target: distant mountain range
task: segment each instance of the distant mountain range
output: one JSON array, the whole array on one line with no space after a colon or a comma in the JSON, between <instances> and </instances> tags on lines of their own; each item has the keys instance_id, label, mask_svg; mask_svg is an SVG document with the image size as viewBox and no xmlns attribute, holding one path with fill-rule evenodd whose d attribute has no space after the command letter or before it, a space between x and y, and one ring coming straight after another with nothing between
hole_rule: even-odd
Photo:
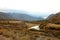
<instances>
[{"instance_id":1,"label":"distant mountain range","mask_svg":"<svg viewBox=\"0 0 60 40\"><path fill-rule=\"evenodd\" d=\"M11 19L12 17L10 14L2 12L0 12L0 19Z\"/></svg>"},{"instance_id":2,"label":"distant mountain range","mask_svg":"<svg viewBox=\"0 0 60 40\"><path fill-rule=\"evenodd\" d=\"M41 17L34 17L26 14L20 13L12 13L0 12L0 19L14 19L26 21L34 21L39 20L43 20L43 18Z\"/></svg>"}]
</instances>

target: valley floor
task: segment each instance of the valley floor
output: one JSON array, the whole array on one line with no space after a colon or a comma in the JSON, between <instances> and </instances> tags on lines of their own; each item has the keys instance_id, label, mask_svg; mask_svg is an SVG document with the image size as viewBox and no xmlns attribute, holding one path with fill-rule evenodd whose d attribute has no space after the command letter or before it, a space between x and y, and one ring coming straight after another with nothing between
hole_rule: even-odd
<instances>
[{"instance_id":1,"label":"valley floor","mask_svg":"<svg viewBox=\"0 0 60 40\"><path fill-rule=\"evenodd\" d=\"M57 34L55 35L55 33L53 31L50 30L50 31L48 31L49 33L46 33L46 32L36 31L37 30L33 31L28 29L30 26L34 26L38 24L24 23L25 22L17 24L15 23L15 24L2 24L0 23L0 40L60 40L59 37L55 37ZM39 24L38 25L39 25ZM60 31L59 31L60 32ZM51 33L52 32L52 33ZM54 33L54 34L53 33ZM55 35L55 36L54 35Z\"/></svg>"}]
</instances>

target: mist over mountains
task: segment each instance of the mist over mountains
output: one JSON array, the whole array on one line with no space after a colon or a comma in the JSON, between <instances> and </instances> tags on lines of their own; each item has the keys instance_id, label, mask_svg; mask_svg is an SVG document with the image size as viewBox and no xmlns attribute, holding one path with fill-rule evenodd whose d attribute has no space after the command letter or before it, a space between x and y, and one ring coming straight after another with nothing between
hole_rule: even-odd
<instances>
[{"instance_id":1,"label":"mist over mountains","mask_svg":"<svg viewBox=\"0 0 60 40\"><path fill-rule=\"evenodd\" d=\"M24 10L20 10L8 9L0 9L0 12L11 13L16 13L23 14L27 14L31 16L38 17L44 17L42 18L47 17L51 14L52 14L54 13L50 13L40 12L32 12Z\"/></svg>"},{"instance_id":2,"label":"mist over mountains","mask_svg":"<svg viewBox=\"0 0 60 40\"><path fill-rule=\"evenodd\" d=\"M7 12L9 13L4 12L0 12L0 19L14 19L26 21L34 21L39 20L43 20L43 18L41 17L35 17L27 14L19 13L13 13Z\"/></svg>"},{"instance_id":3,"label":"mist over mountains","mask_svg":"<svg viewBox=\"0 0 60 40\"><path fill-rule=\"evenodd\" d=\"M48 19L51 18L54 14L51 14L48 16L45 14L46 17L44 17L44 14L42 13L39 14L39 12L36 13L34 14L34 12L31 12L29 13L29 12L26 11L23 11L23 10L11 10L11 9L10 10L4 10L2 9L2 10L0 10L0 19L17 19L17 20L23 20L23 21L38 21L38 20L43 20L47 18ZM32 13L31 15L30 13ZM34 15L32 15L33 13ZM37 14L37 15L36 15ZM40 15L40 16L39 16Z\"/></svg>"}]
</instances>

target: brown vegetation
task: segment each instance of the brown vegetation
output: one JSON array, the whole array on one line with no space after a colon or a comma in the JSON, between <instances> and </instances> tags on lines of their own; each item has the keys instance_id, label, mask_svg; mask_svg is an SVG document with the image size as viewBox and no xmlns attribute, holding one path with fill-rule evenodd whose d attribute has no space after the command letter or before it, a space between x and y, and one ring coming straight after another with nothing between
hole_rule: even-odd
<instances>
[{"instance_id":1,"label":"brown vegetation","mask_svg":"<svg viewBox=\"0 0 60 40\"><path fill-rule=\"evenodd\" d=\"M56 13L55 15L48 19L49 22L57 24L60 24L60 12Z\"/></svg>"}]
</instances>

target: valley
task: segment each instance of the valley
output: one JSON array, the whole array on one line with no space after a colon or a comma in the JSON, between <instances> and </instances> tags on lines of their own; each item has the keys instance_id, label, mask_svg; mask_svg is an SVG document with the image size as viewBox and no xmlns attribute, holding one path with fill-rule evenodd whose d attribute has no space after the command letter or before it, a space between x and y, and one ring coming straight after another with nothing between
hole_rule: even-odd
<instances>
[{"instance_id":1,"label":"valley","mask_svg":"<svg viewBox=\"0 0 60 40\"><path fill-rule=\"evenodd\" d=\"M51 17L50 16L48 20L48 17L46 20L34 21L26 21L14 19L7 19L9 18L5 19L0 19L0 40L60 40L60 23L59 25L60 21L60 14L59 16L60 13L58 13L56 14ZM39 30L35 29L28 29L34 26L39 26Z\"/></svg>"}]
</instances>

